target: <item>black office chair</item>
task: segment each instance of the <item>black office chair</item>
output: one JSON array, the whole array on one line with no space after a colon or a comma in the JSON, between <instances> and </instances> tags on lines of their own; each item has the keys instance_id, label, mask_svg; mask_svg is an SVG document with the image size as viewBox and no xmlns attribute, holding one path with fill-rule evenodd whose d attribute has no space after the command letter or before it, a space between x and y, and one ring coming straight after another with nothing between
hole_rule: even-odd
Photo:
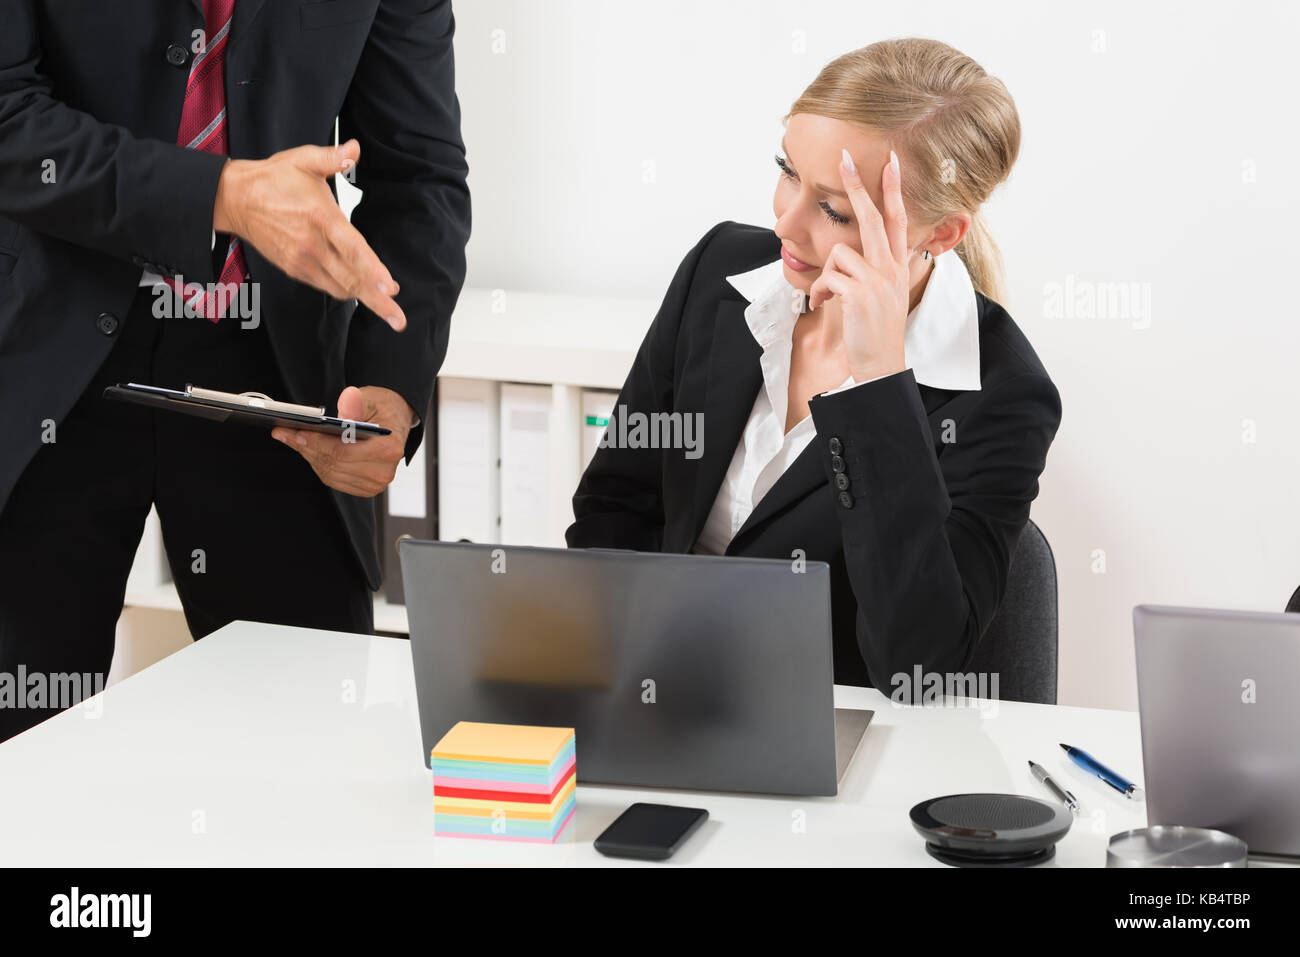
<instances>
[{"instance_id":1,"label":"black office chair","mask_svg":"<svg viewBox=\"0 0 1300 957\"><path fill-rule=\"evenodd\" d=\"M1284 610L1286 612L1300 613L1300 587L1297 588L1290 598Z\"/></svg>"},{"instance_id":2,"label":"black office chair","mask_svg":"<svg viewBox=\"0 0 1300 957\"><path fill-rule=\"evenodd\" d=\"M987 674L998 673L998 699L1055 704L1057 699L1058 648L1058 594L1056 568L1051 547L1038 526L1030 519L1021 533L1009 567L1007 589L998 610L980 642L968 671Z\"/></svg>"}]
</instances>

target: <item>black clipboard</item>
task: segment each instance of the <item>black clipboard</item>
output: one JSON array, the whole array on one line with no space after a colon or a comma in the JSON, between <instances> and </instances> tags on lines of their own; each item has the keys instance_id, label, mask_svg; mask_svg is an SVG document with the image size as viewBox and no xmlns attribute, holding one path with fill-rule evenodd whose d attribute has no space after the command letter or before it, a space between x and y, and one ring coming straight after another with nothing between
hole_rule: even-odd
<instances>
[{"instance_id":1,"label":"black clipboard","mask_svg":"<svg viewBox=\"0 0 1300 957\"><path fill-rule=\"evenodd\" d=\"M134 383L121 383L105 388L104 398L169 410L221 422L232 422L269 428L280 426L343 436L351 434L358 438L389 435L391 430L372 423L337 418L325 415L323 408L297 405L273 400L259 393L227 393L188 386L182 391Z\"/></svg>"}]
</instances>

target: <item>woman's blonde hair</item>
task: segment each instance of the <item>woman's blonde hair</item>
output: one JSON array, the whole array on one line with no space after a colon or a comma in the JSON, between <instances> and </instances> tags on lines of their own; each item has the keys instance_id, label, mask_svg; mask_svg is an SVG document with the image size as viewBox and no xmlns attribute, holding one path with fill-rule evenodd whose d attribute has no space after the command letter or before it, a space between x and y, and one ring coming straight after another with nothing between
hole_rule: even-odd
<instances>
[{"instance_id":1,"label":"woman's blonde hair","mask_svg":"<svg viewBox=\"0 0 1300 957\"><path fill-rule=\"evenodd\" d=\"M826 116L873 129L885 135L901 159L903 199L911 220L929 224L959 210L972 213L972 225L955 250L967 268L976 289L997 302L1003 293L1001 254L978 211L993 189L1007 178L1019 152L1020 124L1014 101L1004 85L968 56L940 41L918 38L884 40L845 54L827 64L793 104L785 120L798 113Z\"/></svg>"}]
</instances>

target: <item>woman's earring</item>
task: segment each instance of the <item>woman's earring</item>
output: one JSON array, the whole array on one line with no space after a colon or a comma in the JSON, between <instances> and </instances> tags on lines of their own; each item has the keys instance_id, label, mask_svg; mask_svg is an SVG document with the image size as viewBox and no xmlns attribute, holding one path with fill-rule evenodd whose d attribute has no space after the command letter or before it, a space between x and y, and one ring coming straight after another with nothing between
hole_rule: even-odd
<instances>
[{"instance_id":1,"label":"woman's earring","mask_svg":"<svg viewBox=\"0 0 1300 957\"><path fill-rule=\"evenodd\" d=\"M931 256L929 250L923 250L921 260L926 261L930 260Z\"/></svg>"}]
</instances>

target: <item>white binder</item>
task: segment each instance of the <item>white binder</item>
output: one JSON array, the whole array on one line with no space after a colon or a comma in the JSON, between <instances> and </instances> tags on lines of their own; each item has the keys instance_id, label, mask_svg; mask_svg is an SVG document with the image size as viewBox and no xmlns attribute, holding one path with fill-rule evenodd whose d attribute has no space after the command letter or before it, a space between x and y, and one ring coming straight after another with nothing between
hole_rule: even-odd
<instances>
[{"instance_id":1,"label":"white binder","mask_svg":"<svg viewBox=\"0 0 1300 957\"><path fill-rule=\"evenodd\" d=\"M501 453L499 384L494 382L442 377L439 382L438 425L438 503L439 539L446 541L466 540L483 543L499 543L501 514L499 466Z\"/></svg>"},{"instance_id":2,"label":"white binder","mask_svg":"<svg viewBox=\"0 0 1300 957\"><path fill-rule=\"evenodd\" d=\"M501 471L501 525L499 542L510 545L561 546L563 529L556 531L551 498L552 490L551 473L552 388L545 386L502 383L500 397ZM573 490L566 490L561 494L571 494Z\"/></svg>"}]
</instances>

